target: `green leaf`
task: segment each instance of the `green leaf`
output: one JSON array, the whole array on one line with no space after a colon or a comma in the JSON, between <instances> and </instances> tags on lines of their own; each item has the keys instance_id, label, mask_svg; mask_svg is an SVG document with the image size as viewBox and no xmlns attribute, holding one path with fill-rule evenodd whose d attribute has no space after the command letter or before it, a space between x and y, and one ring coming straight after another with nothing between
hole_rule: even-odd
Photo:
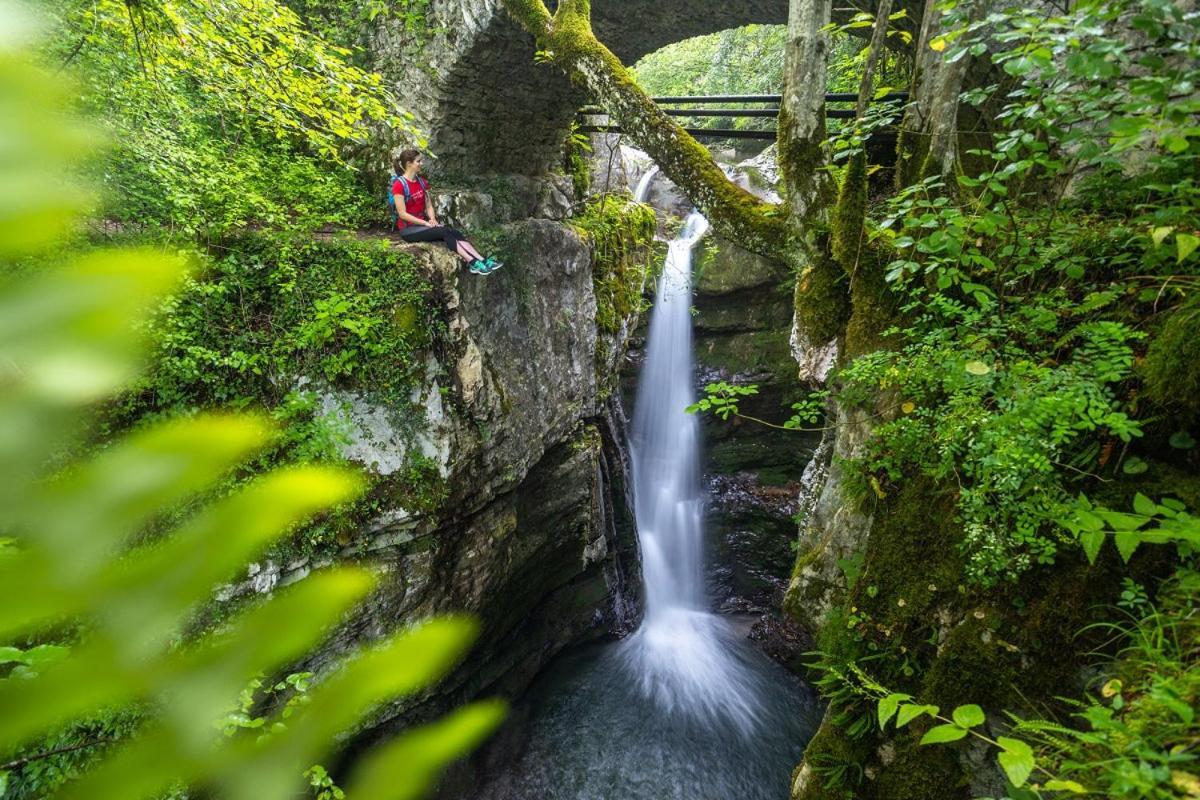
<instances>
[{"instance_id":1,"label":"green leaf","mask_svg":"<svg viewBox=\"0 0 1200 800\"><path fill-rule=\"evenodd\" d=\"M887 723L895 714L901 702L912 698L908 695L893 693L879 700L878 707L878 721L881 730L885 728Z\"/></svg>"},{"instance_id":2,"label":"green leaf","mask_svg":"<svg viewBox=\"0 0 1200 800\"><path fill-rule=\"evenodd\" d=\"M1091 793L1086 788L1074 780L1052 779L1045 782L1044 789L1055 791L1066 791L1077 794L1086 794Z\"/></svg>"},{"instance_id":3,"label":"green leaf","mask_svg":"<svg viewBox=\"0 0 1200 800\"><path fill-rule=\"evenodd\" d=\"M1029 745L1022 741L1006 737L999 737L997 741L1003 750L998 754L997 759L1009 780L1016 788L1023 786L1034 769L1035 763L1033 752Z\"/></svg>"},{"instance_id":4,"label":"green leaf","mask_svg":"<svg viewBox=\"0 0 1200 800\"><path fill-rule=\"evenodd\" d=\"M446 617L430 621L379 648L352 660L327 681L311 690L309 703L290 719L287 739L266 743L254 757L263 758L274 767L272 771L260 770L253 774L244 770L232 772L228 778L232 800L254 800L265 795L267 789L278 793L283 791L295 780L289 764L296 759L311 763L317 760L324 743L347 729L381 699L388 699L415 692L442 675L459 660L476 635L479 626L467 618Z\"/></svg>"},{"instance_id":5,"label":"green leaf","mask_svg":"<svg viewBox=\"0 0 1200 800\"><path fill-rule=\"evenodd\" d=\"M1136 512L1145 516L1154 516L1157 512L1157 505L1142 493L1139 492L1134 495L1133 507Z\"/></svg>"},{"instance_id":6,"label":"green leaf","mask_svg":"<svg viewBox=\"0 0 1200 800\"><path fill-rule=\"evenodd\" d=\"M1165 149L1172 153L1178 154L1187 150L1189 146L1189 142L1187 137L1174 133L1168 133L1162 137L1161 143Z\"/></svg>"},{"instance_id":7,"label":"green leaf","mask_svg":"<svg viewBox=\"0 0 1200 800\"><path fill-rule=\"evenodd\" d=\"M1145 521L1133 515L1101 509L1097 509L1096 514L1104 519L1112 529L1119 531L1130 531L1137 530Z\"/></svg>"},{"instance_id":8,"label":"green leaf","mask_svg":"<svg viewBox=\"0 0 1200 800\"><path fill-rule=\"evenodd\" d=\"M961 727L951 724L943 724L931 728L921 739L919 744L923 745L945 743L957 741L967 736L968 731Z\"/></svg>"},{"instance_id":9,"label":"green leaf","mask_svg":"<svg viewBox=\"0 0 1200 800\"><path fill-rule=\"evenodd\" d=\"M1167 236L1175 230L1175 226L1160 226L1152 229L1151 234L1152 240L1156 246L1161 245Z\"/></svg>"},{"instance_id":10,"label":"green leaf","mask_svg":"<svg viewBox=\"0 0 1200 800\"><path fill-rule=\"evenodd\" d=\"M132 587L122 601L123 621L139 630L143 646L150 646L155 637L167 637L214 584L229 580L236 568L256 556L269 544L318 511L354 496L362 484L347 471L318 467L295 467L279 470L256 479L249 486L196 515L163 545L137 554L112 565L98 575L60 585L55 593L35 592L35 587L51 579L21 560L0 572L7 579L0 590L0 628L7 629L14 624L27 625L34 621L78 612L117 584ZM35 597L18 608L5 606L10 597Z\"/></svg>"},{"instance_id":11,"label":"green leaf","mask_svg":"<svg viewBox=\"0 0 1200 800\"><path fill-rule=\"evenodd\" d=\"M208 644L184 652L166 662L132 658L133 652L125 653L125 659L115 661L111 647L99 642L82 645L69 659L45 671L36 681L16 687L0 681L0 707L7 711L0 719L0 740L18 744L94 707L122 704L145 693L187 685L189 677L207 693L174 700L180 714L188 707L199 725L207 730L206 719L236 696L251 674L270 671L303 654L346 610L373 586L373 579L365 571L344 569L313 576L233 621L227 630Z\"/></svg>"},{"instance_id":12,"label":"green leaf","mask_svg":"<svg viewBox=\"0 0 1200 800\"><path fill-rule=\"evenodd\" d=\"M355 769L347 790L347 796L353 800L373 800L386 797L392 800L415 800L429 790L443 766L469 752L481 743L501 722L506 712L506 705L497 699L475 703L458 710L442 720L413 730L368 754Z\"/></svg>"},{"instance_id":13,"label":"green leaf","mask_svg":"<svg viewBox=\"0 0 1200 800\"><path fill-rule=\"evenodd\" d=\"M50 645L39 645L24 652L22 662L31 667L45 667L63 660L71 653L70 648L64 646Z\"/></svg>"},{"instance_id":14,"label":"green leaf","mask_svg":"<svg viewBox=\"0 0 1200 800\"><path fill-rule=\"evenodd\" d=\"M964 368L969 373L973 375L980 376L986 375L991 372L991 368L985 363L981 361L975 360L966 363Z\"/></svg>"},{"instance_id":15,"label":"green leaf","mask_svg":"<svg viewBox=\"0 0 1200 800\"><path fill-rule=\"evenodd\" d=\"M1105 538L1105 534L1101 531L1087 531L1079 534L1079 541L1090 563L1094 564L1098 555Z\"/></svg>"},{"instance_id":16,"label":"green leaf","mask_svg":"<svg viewBox=\"0 0 1200 800\"><path fill-rule=\"evenodd\" d=\"M1177 248L1177 262L1182 262L1200 246L1200 237L1191 234L1177 233L1175 237Z\"/></svg>"},{"instance_id":17,"label":"green leaf","mask_svg":"<svg viewBox=\"0 0 1200 800\"><path fill-rule=\"evenodd\" d=\"M1142 537L1137 531L1117 531L1113 537L1114 543L1124 562L1128 562L1133 554L1141 543Z\"/></svg>"},{"instance_id":18,"label":"green leaf","mask_svg":"<svg viewBox=\"0 0 1200 800\"><path fill-rule=\"evenodd\" d=\"M1123 462L1122 470L1125 474L1134 475L1143 474L1148 471L1150 465L1137 456L1131 456Z\"/></svg>"},{"instance_id":19,"label":"green leaf","mask_svg":"<svg viewBox=\"0 0 1200 800\"><path fill-rule=\"evenodd\" d=\"M1196 447L1196 442L1189 432L1185 431L1179 431L1171 435L1169 443L1172 448L1182 450L1188 450Z\"/></svg>"},{"instance_id":20,"label":"green leaf","mask_svg":"<svg viewBox=\"0 0 1200 800\"><path fill-rule=\"evenodd\" d=\"M938 706L931 705L905 704L900 706L897 721L897 728L901 728L905 726L915 719L923 715L935 716L939 711Z\"/></svg>"},{"instance_id":21,"label":"green leaf","mask_svg":"<svg viewBox=\"0 0 1200 800\"><path fill-rule=\"evenodd\" d=\"M952 713L952 717L955 723L964 728L971 728L982 724L985 720L985 715L981 707L975 704L968 704L954 708Z\"/></svg>"}]
</instances>

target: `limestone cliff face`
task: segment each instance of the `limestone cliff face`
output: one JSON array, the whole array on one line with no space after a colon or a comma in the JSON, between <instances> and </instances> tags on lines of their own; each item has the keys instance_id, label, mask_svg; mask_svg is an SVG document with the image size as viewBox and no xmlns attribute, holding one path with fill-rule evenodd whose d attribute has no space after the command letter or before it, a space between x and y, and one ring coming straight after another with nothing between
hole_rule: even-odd
<instances>
[{"instance_id":1,"label":"limestone cliff face","mask_svg":"<svg viewBox=\"0 0 1200 800\"><path fill-rule=\"evenodd\" d=\"M422 511L383 503L375 517L335 556L316 563L261 564L227 595L266 591L298 580L330 561L361 561L382 573L381 588L309 659L306 666L319 672L333 657L435 613L467 612L482 622L482 637L463 665L424 702L394 704L376 716L375 736L478 694L517 695L546 661L567 644L631 625L637 608L636 541L624 496L625 464L619 406L601 400L598 388L606 379L596 365L615 364L614 342L597 336L590 250L568 227L543 219L512 224L507 232L518 254L502 271L485 278L471 275L445 250L411 246L430 276L447 331L443 351L429 354L424 385L413 392L412 404L401 409L373 406L361 396L324 389L327 406L347 408L353 426L347 456L378 474L397 473L412 450L419 450L443 479L447 497L435 509Z\"/></svg>"}]
</instances>

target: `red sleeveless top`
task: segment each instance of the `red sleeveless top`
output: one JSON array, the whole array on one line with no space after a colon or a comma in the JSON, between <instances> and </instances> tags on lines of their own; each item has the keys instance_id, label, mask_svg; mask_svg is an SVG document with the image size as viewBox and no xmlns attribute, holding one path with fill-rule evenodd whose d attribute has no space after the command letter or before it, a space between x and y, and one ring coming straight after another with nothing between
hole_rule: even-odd
<instances>
[{"instance_id":1,"label":"red sleeveless top","mask_svg":"<svg viewBox=\"0 0 1200 800\"><path fill-rule=\"evenodd\" d=\"M422 219L427 219L425 208L426 204L426 191L429 183L419 175L415 181L409 181L399 175L392 185L392 194L404 199L405 212ZM411 224L400 218L397 223L397 229L402 230ZM408 190L407 197L404 189L406 183Z\"/></svg>"}]
</instances>

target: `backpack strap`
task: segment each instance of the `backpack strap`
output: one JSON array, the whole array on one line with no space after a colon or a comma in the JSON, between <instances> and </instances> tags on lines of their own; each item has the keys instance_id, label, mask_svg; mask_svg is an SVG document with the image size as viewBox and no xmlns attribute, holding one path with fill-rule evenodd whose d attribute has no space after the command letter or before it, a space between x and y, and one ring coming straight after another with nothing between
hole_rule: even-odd
<instances>
[{"instance_id":1,"label":"backpack strap","mask_svg":"<svg viewBox=\"0 0 1200 800\"><path fill-rule=\"evenodd\" d=\"M403 175L397 175L396 179L401 183L403 194L406 204L411 200L411 189L407 180Z\"/></svg>"}]
</instances>

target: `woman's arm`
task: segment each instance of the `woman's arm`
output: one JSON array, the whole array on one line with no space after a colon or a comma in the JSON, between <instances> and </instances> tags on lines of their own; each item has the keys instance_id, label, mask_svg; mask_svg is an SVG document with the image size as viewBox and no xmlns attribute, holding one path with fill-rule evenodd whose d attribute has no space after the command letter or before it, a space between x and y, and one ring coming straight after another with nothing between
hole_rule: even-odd
<instances>
[{"instance_id":1,"label":"woman's arm","mask_svg":"<svg viewBox=\"0 0 1200 800\"><path fill-rule=\"evenodd\" d=\"M426 187L425 200L425 211L429 220L429 224L435 227L439 226L440 224L437 218L431 193L427 185Z\"/></svg>"}]
</instances>

